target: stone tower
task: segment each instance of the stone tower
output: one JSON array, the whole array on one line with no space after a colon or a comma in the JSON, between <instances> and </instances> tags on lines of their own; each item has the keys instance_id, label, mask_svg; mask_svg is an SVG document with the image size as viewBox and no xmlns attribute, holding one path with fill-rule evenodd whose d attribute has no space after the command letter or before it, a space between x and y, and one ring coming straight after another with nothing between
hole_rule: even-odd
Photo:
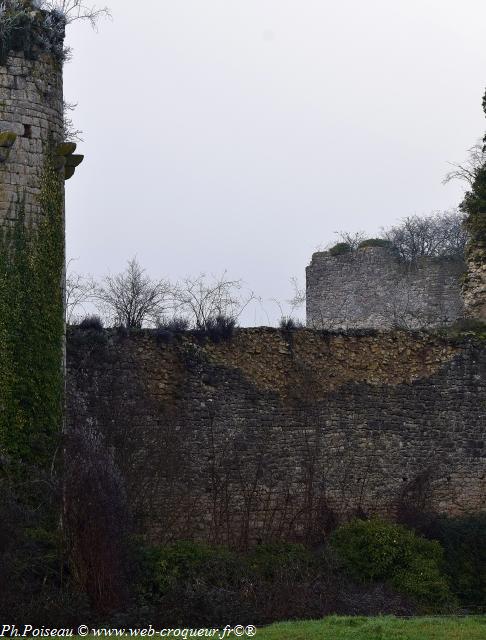
<instances>
[{"instance_id":1,"label":"stone tower","mask_svg":"<svg viewBox=\"0 0 486 640\"><path fill-rule=\"evenodd\" d=\"M16 203L19 198L24 200L26 222L36 224L41 214L39 199L41 178L47 155L51 152L56 167L65 178L71 177L76 166L82 161L82 156L74 156L75 143L66 144L64 139L62 59L63 55L64 23L60 15L36 9L32 3L27 1L9 10L7 5L0 17L5 23L0 64L0 225L8 224L16 218ZM13 35L8 33L10 23L16 24ZM22 17L15 23L16 15Z\"/></svg>"}]
</instances>

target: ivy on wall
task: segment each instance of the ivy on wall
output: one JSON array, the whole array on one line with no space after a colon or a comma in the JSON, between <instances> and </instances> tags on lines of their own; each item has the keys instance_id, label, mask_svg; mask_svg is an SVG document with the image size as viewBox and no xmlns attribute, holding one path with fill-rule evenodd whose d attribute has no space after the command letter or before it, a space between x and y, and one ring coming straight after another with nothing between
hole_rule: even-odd
<instances>
[{"instance_id":1,"label":"ivy on wall","mask_svg":"<svg viewBox=\"0 0 486 640\"><path fill-rule=\"evenodd\" d=\"M467 215L466 226L470 236L469 249L468 251L470 260L473 256L478 261L486 260L485 256L486 248L486 165L485 165L476 170L475 178L470 191L466 193L465 197L459 208ZM486 115L486 92L483 98L483 109ZM483 141L486 146L486 135ZM470 255L474 252L474 256Z\"/></svg>"},{"instance_id":2,"label":"ivy on wall","mask_svg":"<svg viewBox=\"0 0 486 640\"><path fill-rule=\"evenodd\" d=\"M45 165L41 181L40 202L43 220L35 227L26 224L23 200L20 196L16 208L16 222L10 230L4 231L0 240L0 289L1 293L0 314L0 404L0 454L9 461L23 465L34 464L38 467L49 468L52 464L58 444L63 412L63 347L64 325L62 280L64 267L63 181L49 159Z\"/></svg>"}]
</instances>

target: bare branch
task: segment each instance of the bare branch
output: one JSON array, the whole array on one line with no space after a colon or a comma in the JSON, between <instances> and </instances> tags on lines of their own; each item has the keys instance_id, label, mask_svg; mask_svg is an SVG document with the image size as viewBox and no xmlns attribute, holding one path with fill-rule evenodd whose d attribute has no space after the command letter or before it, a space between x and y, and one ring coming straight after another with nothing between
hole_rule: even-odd
<instances>
[{"instance_id":1,"label":"bare branch","mask_svg":"<svg viewBox=\"0 0 486 640\"><path fill-rule=\"evenodd\" d=\"M478 142L468 150L468 155L464 164L456 163L449 163L454 169L444 176L443 184L447 184L454 180L458 180L464 182L469 186L472 186L476 178L478 170L485 166L486 162L486 147L481 139Z\"/></svg>"},{"instance_id":2,"label":"bare branch","mask_svg":"<svg viewBox=\"0 0 486 640\"><path fill-rule=\"evenodd\" d=\"M65 296L66 312L66 323L71 324L75 316L85 312L84 305L93 300L96 286L92 276L84 276L70 270L66 278L66 292Z\"/></svg>"},{"instance_id":3,"label":"bare branch","mask_svg":"<svg viewBox=\"0 0 486 640\"><path fill-rule=\"evenodd\" d=\"M173 293L178 312L189 319L192 326L201 330L205 329L218 317L225 317L236 321L251 302L255 300L255 296L253 292L244 293L242 280L229 280L224 272L221 277L214 277L208 278L205 273L195 277L188 277L176 286Z\"/></svg>"},{"instance_id":4,"label":"bare branch","mask_svg":"<svg viewBox=\"0 0 486 640\"><path fill-rule=\"evenodd\" d=\"M56 11L62 14L66 20L66 24L70 24L76 21L83 20L88 21L94 29L96 28L98 21L103 18L111 18L111 13L108 7L99 8L95 5L91 6L86 4L83 0L39 0L36 5L42 9L49 11Z\"/></svg>"}]
</instances>

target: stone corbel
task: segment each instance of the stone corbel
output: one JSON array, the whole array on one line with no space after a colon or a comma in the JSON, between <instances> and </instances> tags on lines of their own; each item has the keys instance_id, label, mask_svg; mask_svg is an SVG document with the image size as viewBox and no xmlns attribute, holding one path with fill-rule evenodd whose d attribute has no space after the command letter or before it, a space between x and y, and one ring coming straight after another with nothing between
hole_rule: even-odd
<instances>
[{"instance_id":1,"label":"stone corbel","mask_svg":"<svg viewBox=\"0 0 486 640\"><path fill-rule=\"evenodd\" d=\"M69 179L74 175L76 167L77 167L84 161L84 155L76 154L74 153L77 147L76 143L70 142L59 145L56 149L56 153L54 162L56 169L63 170L65 180Z\"/></svg>"},{"instance_id":2,"label":"stone corbel","mask_svg":"<svg viewBox=\"0 0 486 640\"><path fill-rule=\"evenodd\" d=\"M0 164L5 163L9 157L10 151L16 140L18 134L8 131L0 132Z\"/></svg>"}]
</instances>

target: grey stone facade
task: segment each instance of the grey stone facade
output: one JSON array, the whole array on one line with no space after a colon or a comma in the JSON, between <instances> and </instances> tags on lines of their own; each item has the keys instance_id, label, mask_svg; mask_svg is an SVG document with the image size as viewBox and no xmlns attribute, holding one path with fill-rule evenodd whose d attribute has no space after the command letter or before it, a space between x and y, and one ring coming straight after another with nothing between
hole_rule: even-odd
<instances>
[{"instance_id":1,"label":"grey stone facade","mask_svg":"<svg viewBox=\"0 0 486 640\"><path fill-rule=\"evenodd\" d=\"M481 321L486 323L486 249L482 246L469 246L467 252L467 262L468 268L466 277L464 279L462 293L465 306L465 314L469 318Z\"/></svg>"},{"instance_id":2,"label":"grey stone facade","mask_svg":"<svg viewBox=\"0 0 486 640\"><path fill-rule=\"evenodd\" d=\"M39 60L26 60L23 54L10 54L6 66L0 66L0 132L14 132L17 137L6 159L0 163L0 225L7 223L16 217L15 204L19 196L25 198L25 211L27 223L38 222L40 208L38 200L41 178L49 143L55 147L63 141L63 91L62 68L48 54L40 55Z\"/></svg>"},{"instance_id":3,"label":"grey stone facade","mask_svg":"<svg viewBox=\"0 0 486 640\"><path fill-rule=\"evenodd\" d=\"M464 315L464 306L461 294L461 281L465 268L464 263L442 258L423 258L415 265L404 265L391 248L369 247L333 257L329 252L315 253L307 270L307 326L311 328L327 329L366 328L390 328L396 326L412 329L450 324Z\"/></svg>"}]
</instances>

